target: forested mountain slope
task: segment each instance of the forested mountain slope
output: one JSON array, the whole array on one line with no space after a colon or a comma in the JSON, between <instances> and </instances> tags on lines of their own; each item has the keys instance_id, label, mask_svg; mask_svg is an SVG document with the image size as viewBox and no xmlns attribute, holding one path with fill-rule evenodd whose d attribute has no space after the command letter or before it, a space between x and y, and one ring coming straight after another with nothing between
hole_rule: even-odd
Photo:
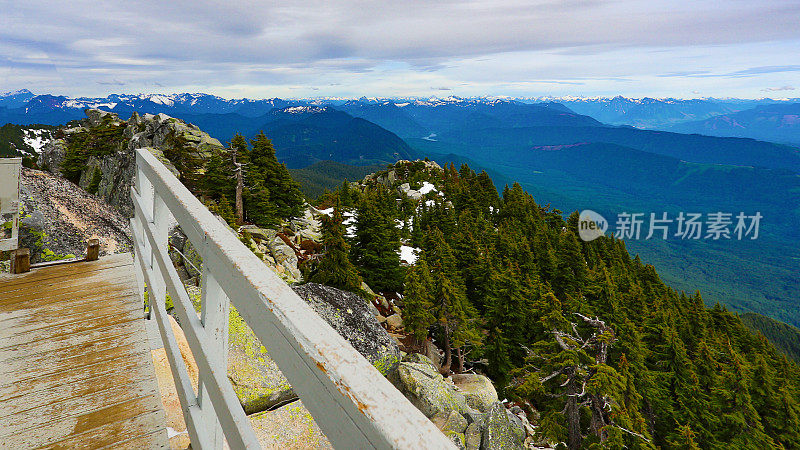
<instances>
[{"instance_id":1,"label":"forested mountain slope","mask_svg":"<svg viewBox=\"0 0 800 450\"><path fill-rule=\"evenodd\" d=\"M357 217L349 255L368 284L377 275L385 289L403 290L403 320L418 342L431 337L446 350L446 366L456 372L469 367L485 370L504 391L506 396L541 414L539 432L572 448L590 448L594 443L613 448L797 448L800 444L800 369L764 338L751 332L739 317L719 305L707 309L699 293L687 294L675 291L661 281L654 267L629 255L624 242L605 237L587 243L577 238L577 214L564 219L560 211L538 205L517 183L498 196L486 174L451 167L439 172L413 162L367 178L355 191L351 186L322 200ZM397 264L388 251L402 243L420 249L415 265L398 274L390 268ZM420 198L406 196L408 188L427 192Z\"/></svg>"}]
</instances>

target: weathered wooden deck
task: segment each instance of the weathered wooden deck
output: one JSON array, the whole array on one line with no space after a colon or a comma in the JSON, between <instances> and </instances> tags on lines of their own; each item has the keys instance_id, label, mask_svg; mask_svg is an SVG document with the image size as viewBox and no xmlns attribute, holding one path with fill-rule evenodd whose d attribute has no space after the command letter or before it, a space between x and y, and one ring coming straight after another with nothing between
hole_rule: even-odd
<instances>
[{"instance_id":1,"label":"weathered wooden deck","mask_svg":"<svg viewBox=\"0 0 800 450\"><path fill-rule=\"evenodd\" d=\"M131 254L108 256L93 262L83 262L37 269L23 275L0 275L0 448L124 448L139 449L168 447L164 415L144 326L142 309L136 288Z\"/></svg>"}]
</instances>

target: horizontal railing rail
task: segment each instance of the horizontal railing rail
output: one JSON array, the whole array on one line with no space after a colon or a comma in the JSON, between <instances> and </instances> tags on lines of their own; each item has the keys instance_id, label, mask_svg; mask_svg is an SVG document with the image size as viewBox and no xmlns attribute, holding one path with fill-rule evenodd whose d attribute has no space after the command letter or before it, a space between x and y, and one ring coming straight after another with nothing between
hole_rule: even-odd
<instances>
[{"instance_id":1,"label":"horizontal railing rail","mask_svg":"<svg viewBox=\"0 0 800 450\"><path fill-rule=\"evenodd\" d=\"M259 443L227 377L228 304L233 304L277 364L326 436L335 447L345 449L378 448L420 449L425 448L454 448L453 443L447 438L362 356L257 257L196 198L178 180L147 148L137 151L136 181L131 193L136 213L131 222L133 232L137 281L141 292L148 291L149 306L157 322L170 364L193 448L222 448L223 436L230 448L259 448ZM201 317L197 315L167 251L168 229L173 222L178 223L202 259ZM167 292L171 296L183 331L198 367L200 388L195 393L168 320L165 304Z\"/></svg>"},{"instance_id":2,"label":"horizontal railing rail","mask_svg":"<svg viewBox=\"0 0 800 450\"><path fill-rule=\"evenodd\" d=\"M5 233L4 229L0 230L0 251L16 250L18 246L20 172L22 158L0 158L0 226L10 222L11 224L11 235L8 239L4 237Z\"/></svg>"}]
</instances>

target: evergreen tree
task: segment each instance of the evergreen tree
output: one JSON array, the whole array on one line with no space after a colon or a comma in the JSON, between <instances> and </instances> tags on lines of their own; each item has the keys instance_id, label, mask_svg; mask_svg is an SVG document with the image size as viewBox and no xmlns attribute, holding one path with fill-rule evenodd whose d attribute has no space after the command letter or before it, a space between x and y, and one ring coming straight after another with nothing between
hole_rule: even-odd
<instances>
[{"instance_id":1,"label":"evergreen tree","mask_svg":"<svg viewBox=\"0 0 800 450\"><path fill-rule=\"evenodd\" d=\"M575 448L754 448L800 448L800 369L762 336L752 334L739 317L720 305L707 309L699 293L685 294L671 289L659 277L654 267L631 255L623 242L606 236L587 243L577 239L577 212L565 219L562 211L539 205L518 184L505 188L501 198L492 195L491 179L464 166L458 171L450 164L441 172L421 170L412 163L395 170L399 182L433 181L445 196L437 196L432 205L397 195L379 184L367 184L364 193L347 188L351 194L365 197L357 203L364 218L359 238L367 252L353 239L353 260L375 252L373 240L386 242L396 219L411 222L410 245L422 248L419 264L406 277L404 318L407 331L421 338L430 334L448 355L445 366L457 371L466 350L473 351L475 359L488 360L489 366L475 365L477 370L486 370L503 395L541 413L538 431L553 440ZM382 231L366 232L380 218ZM418 269L427 264L430 281ZM474 351L479 339L484 347Z\"/></svg>"},{"instance_id":2,"label":"evergreen tree","mask_svg":"<svg viewBox=\"0 0 800 450\"><path fill-rule=\"evenodd\" d=\"M211 210L217 214L221 217L232 227L236 227L236 221L234 213L231 205L225 194L222 194L219 200L212 206Z\"/></svg>"},{"instance_id":3,"label":"evergreen tree","mask_svg":"<svg viewBox=\"0 0 800 450\"><path fill-rule=\"evenodd\" d=\"M212 149L208 160L206 163L205 172L200 181L201 192L207 197L215 200L220 199L223 195L230 199L235 197L234 168L232 161L229 156L227 149Z\"/></svg>"},{"instance_id":4,"label":"evergreen tree","mask_svg":"<svg viewBox=\"0 0 800 450\"><path fill-rule=\"evenodd\" d=\"M268 227L273 226L278 223L278 212L277 208L270 200L270 191L263 185L259 183L254 183L253 187L247 187L244 192L245 206L246 215L249 221L261 227Z\"/></svg>"},{"instance_id":5,"label":"evergreen tree","mask_svg":"<svg viewBox=\"0 0 800 450\"><path fill-rule=\"evenodd\" d=\"M322 284L357 293L362 293L362 280L357 270L348 257L349 247L344 238L344 227L342 223L342 216L337 206L330 217L323 217L322 225L324 254L309 281Z\"/></svg>"},{"instance_id":6,"label":"evergreen tree","mask_svg":"<svg viewBox=\"0 0 800 450\"><path fill-rule=\"evenodd\" d=\"M233 138L229 145L228 152L233 167L235 183L235 211L237 224L241 225L244 220L244 203L243 199L244 183L244 171L247 165L247 154L249 150L246 139L241 135L237 133Z\"/></svg>"},{"instance_id":7,"label":"evergreen tree","mask_svg":"<svg viewBox=\"0 0 800 450\"><path fill-rule=\"evenodd\" d=\"M464 355L462 347L469 342L473 344L479 343L480 339L475 322L477 312L467 299L463 281L458 274L456 261L452 249L447 243L442 232L437 227L428 232L424 254L425 259L429 262L433 274L434 292L434 306L438 327L441 333L445 354L445 360L442 366L442 372L446 374L451 370L454 352L456 353L457 365L455 369L457 373L463 371L463 363Z\"/></svg>"},{"instance_id":8,"label":"evergreen tree","mask_svg":"<svg viewBox=\"0 0 800 450\"><path fill-rule=\"evenodd\" d=\"M407 272L405 282L403 304L403 321L405 330L413 336L416 342L417 346L428 337L428 329L437 321L433 313L434 299L434 284L429 267L424 258L419 257L414 268Z\"/></svg>"},{"instance_id":9,"label":"evergreen tree","mask_svg":"<svg viewBox=\"0 0 800 450\"><path fill-rule=\"evenodd\" d=\"M277 161L272 141L261 131L251 142L252 148L249 158L249 165L246 178L251 186L259 186L265 188L269 195L268 199L275 207L277 215L282 218L289 218L298 216L304 203L304 198L298 183L294 181L285 165Z\"/></svg>"},{"instance_id":10,"label":"evergreen tree","mask_svg":"<svg viewBox=\"0 0 800 450\"><path fill-rule=\"evenodd\" d=\"M339 201L343 207L353 207L353 199L350 191L350 187L348 181L344 180L339 190Z\"/></svg>"},{"instance_id":11,"label":"evergreen tree","mask_svg":"<svg viewBox=\"0 0 800 450\"><path fill-rule=\"evenodd\" d=\"M386 214L385 209L381 210L380 195L372 195L363 197L357 209L357 217L351 255L353 261L369 286L379 292L402 292L404 275L400 262L399 250L400 244L399 233L395 225L393 216Z\"/></svg>"},{"instance_id":12,"label":"evergreen tree","mask_svg":"<svg viewBox=\"0 0 800 450\"><path fill-rule=\"evenodd\" d=\"M179 179L192 193L197 192L200 175L199 171L203 164L194 147L190 145L184 135L177 135L173 129L167 136L166 141L166 146L163 152L165 156L179 172Z\"/></svg>"}]
</instances>

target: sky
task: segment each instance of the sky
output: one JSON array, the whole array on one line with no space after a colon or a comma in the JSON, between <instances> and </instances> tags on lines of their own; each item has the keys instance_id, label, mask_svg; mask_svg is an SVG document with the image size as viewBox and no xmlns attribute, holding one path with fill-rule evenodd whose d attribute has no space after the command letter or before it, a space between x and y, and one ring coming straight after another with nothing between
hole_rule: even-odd
<instances>
[{"instance_id":1,"label":"sky","mask_svg":"<svg viewBox=\"0 0 800 450\"><path fill-rule=\"evenodd\" d=\"M203 92L230 98L312 97L495 96L530 97L553 96L705 97L780 98L800 96L800 0L579 0L295 1L291 2L259 1L213 2L209 1L69 2L0 0L0 93L19 89L73 96L105 96L111 93L156 93Z\"/></svg>"}]
</instances>

